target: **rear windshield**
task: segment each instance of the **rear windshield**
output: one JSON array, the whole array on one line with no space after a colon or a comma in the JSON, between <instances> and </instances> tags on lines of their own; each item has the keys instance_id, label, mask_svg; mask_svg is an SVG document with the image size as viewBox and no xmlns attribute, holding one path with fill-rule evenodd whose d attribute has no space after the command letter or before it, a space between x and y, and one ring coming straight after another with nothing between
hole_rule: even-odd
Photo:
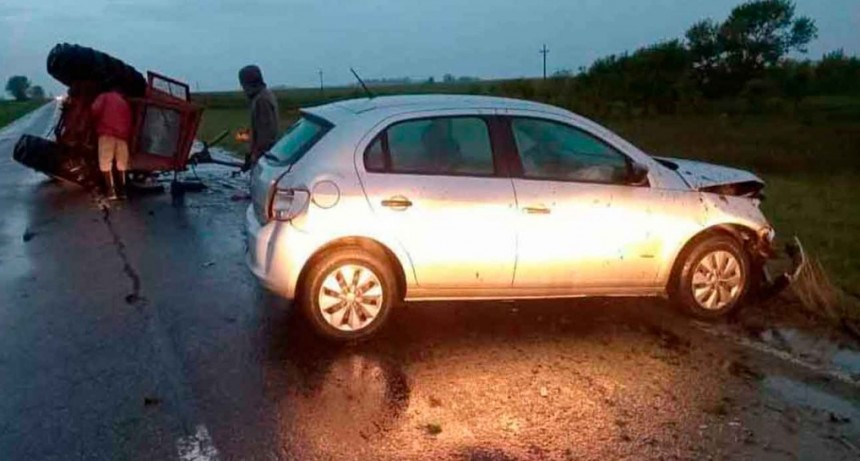
<instances>
[{"instance_id":1,"label":"rear windshield","mask_svg":"<svg viewBox=\"0 0 860 461\"><path fill-rule=\"evenodd\" d=\"M330 129L331 125L322 120L305 115L292 125L278 142L271 148L267 157L279 164L293 164L297 161Z\"/></svg>"}]
</instances>

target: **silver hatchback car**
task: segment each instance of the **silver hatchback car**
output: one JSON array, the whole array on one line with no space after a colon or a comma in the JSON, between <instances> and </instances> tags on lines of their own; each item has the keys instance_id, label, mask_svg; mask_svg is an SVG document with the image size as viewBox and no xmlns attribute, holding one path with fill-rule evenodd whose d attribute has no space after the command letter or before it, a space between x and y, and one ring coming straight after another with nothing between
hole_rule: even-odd
<instances>
[{"instance_id":1,"label":"silver hatchback car","mask_svg":"<svg viewBox=\"0 0 860 461\"><path fill-rule=\"evenodd\" d=\"M670 296L696 317L715 318L731 312L757 287L765 260L772 254L773 229L758 208L764 182L749 172L692 161L651 157L602 126L566 110L533 102L491 97L443 95L419 95L355 99L302 110L302 116L251 171L252 205L247 209L248 267L269 289L298 304L316 331L334 340L361 339L377 331L400 301L502 299L594 296Z\"/></svg>"}]
</instances>

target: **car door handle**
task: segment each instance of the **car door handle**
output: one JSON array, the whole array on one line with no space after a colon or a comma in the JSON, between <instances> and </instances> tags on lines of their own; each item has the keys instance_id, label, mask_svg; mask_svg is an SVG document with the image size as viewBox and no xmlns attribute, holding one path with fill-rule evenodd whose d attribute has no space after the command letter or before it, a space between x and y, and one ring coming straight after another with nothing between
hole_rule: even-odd
<instances>
[{"instance_id":1,"label":"car door handle","mask_svg":"<svg viewBox=\"0 0 860 461\"><path fill-rule=\"evenodd\" d=\"M390 208L397 210L404 210L412 206L412 202L408 199L404 197L394 197L389 199L385 199L381 201L382 206Z\"/></svg>"},{"instance_id":2,"label":"car door handle","mask_svg":"<svg viewBox=\"0 0 860 461\"><path fill-rule=\"evenodd\" d=\"M535 207L525 207L524 206L523 211L528 214L550 214L551 210L549 208L541 206L537 206Z\"/></svg>"}]
</instances>

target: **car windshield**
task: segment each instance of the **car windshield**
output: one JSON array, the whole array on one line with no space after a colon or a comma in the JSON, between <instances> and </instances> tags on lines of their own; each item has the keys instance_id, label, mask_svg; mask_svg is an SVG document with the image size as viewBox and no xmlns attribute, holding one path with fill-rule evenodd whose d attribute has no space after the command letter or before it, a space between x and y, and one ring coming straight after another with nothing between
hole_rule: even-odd
<instances>
[{"instance_id":1,"label":"car windshield","mask_svg":"<svg viewBox=\"0 0 860 461\"><path fill-rule=\"evenodd\" d=\"M307 150L323 136L327 131L329 126L308 117L302 117L288 129L284 136L271 148L267 157L280 164L293 164L301 158Z\"/></svg>"}]
</instances>

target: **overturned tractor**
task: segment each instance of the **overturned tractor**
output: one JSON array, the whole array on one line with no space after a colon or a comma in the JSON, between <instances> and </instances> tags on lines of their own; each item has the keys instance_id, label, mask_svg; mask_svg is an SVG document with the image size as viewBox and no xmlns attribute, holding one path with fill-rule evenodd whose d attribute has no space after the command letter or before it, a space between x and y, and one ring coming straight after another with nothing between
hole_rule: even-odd
<instances>
[{"instance_id":1,"label":"overturned tractor","mask_svg":"<svg viewBox=\"0 0 860 461\"><path fill-rule=\"evenodd\" d=\"M174 188L182 185L176 181L176 173L184 171L189 163L211 161L206 143L202 152L190 153L204 109L192 102L189 86L183 82L152 72L145 77L133 67L105 53L79 45L58 44L50 52L47 59L47 69L50 75L68 87L68 92L62 103L60 117L53 131L54 141L25 134L16 144L13 156L15 160L42 173L89 188L96 186L99 182L97 145L94 122L91 115L91 106L96 97L103 92L113 89L123 94L132 107L133 127L129 141L130 173L136 179L143 180L159 173L174 172ZM231 166L241 167L241 163L217 162Z\"/></svg>"}]
</instances>

